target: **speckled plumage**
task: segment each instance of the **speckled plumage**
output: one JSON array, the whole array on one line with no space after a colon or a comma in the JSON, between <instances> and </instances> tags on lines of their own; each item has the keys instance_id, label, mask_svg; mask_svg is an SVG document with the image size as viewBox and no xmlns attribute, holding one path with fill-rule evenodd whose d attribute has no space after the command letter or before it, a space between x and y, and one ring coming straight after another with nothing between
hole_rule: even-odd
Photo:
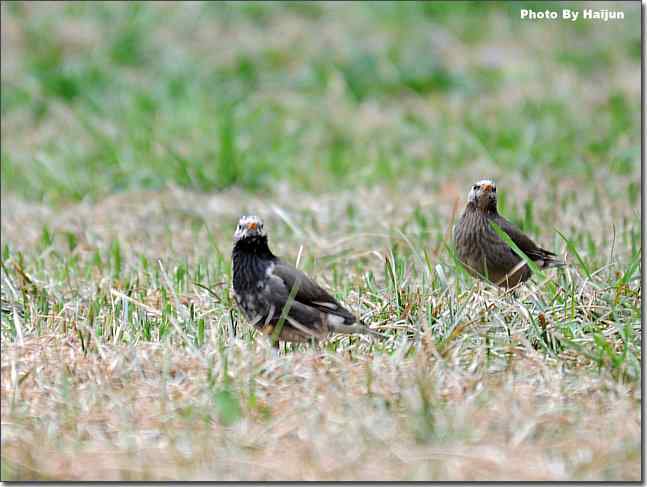
<instances>
[{"instance_id":1,"label":"speckled plumage","mask_svg":"<svg viewBox=\"0 0 647 487\"><path fill-rule=\"evenodd\" d=\"M489 280L494 283L504 287L512 287L530 278L532 271L514 251L511 247L500 238L492 227L491 222L496 223L527 256L541 268L564 265L553 253L541 248L522 232L498 213L496 203L496 186L492 181L484 180L475 184L469 193L467 206L454 228L454 242L458 257L472 275Z\"/></svg>"},{"instance_id":2,"label":"speckled plumage","mask_svg":"<svg viewBox=\"0 0 647 487\"><path fill-rule=\"evenodd\" d=\"M361 323L326 291L299 270L279 259L269 249L267 237L263 231L263 222L256 217L242 217L237 228L232 256L234 297L239 307L249 322L264 334L269 335L273 334L292 290L296 287L294 297L289 307L278 338L285 341L302 342L311 339L321 339L332 333L367 333L379 335Z\"/></svg>"}]
</instances>

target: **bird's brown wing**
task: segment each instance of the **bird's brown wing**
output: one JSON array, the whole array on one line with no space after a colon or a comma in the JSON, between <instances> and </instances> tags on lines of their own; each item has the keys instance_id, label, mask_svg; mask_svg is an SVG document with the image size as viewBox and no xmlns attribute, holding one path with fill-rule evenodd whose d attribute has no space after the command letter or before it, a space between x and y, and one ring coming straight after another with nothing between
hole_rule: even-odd
<instances>
[{"instance_id":1,"label":"bird's brown wing","mask_svg":"<svg viewBox=\"0 0 647 487\"><path fill-rule=\"evenodd\" d=\"M356 318L338 302L325 290L308 277L303 272L284 262L279 260L275 264L270 272L275 276L281 279L290 293L294 286L298 286L294 299L298 302L326 313L333 314L344 318L344 324L350 324L356 321Z\"/></svg>"},{"instance_id":2,"label":"bird's brown wing","mask_svg":"<svg viewBox=\"0 0 647 487\"><path fill-rule=\"evenodd\" d=\"M520 230L515 226L500 215L496 215L492 220L502 229L519 248L521 250L532 260L554 261L556 257L554 253L541 248Z\"/></svg>"}]
</instances>

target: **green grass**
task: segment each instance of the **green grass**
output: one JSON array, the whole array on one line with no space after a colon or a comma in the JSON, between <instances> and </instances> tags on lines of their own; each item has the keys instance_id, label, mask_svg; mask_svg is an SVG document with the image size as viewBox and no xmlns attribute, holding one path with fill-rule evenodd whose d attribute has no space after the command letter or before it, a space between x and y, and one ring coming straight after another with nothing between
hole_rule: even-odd
<instances>
[{"instance_id":1,"label":"green grass","mask_svg":"<svg viewBox=\"0 0 647 487\"><path fill-rule=\"evenodd\" d=\"M2 223L2 480L376 480L636 480L640 478L641 342L640 110L640 5L622 4L627 19L619 23L521 23L519 8L567 8L546 2L381 2L377 3L229 2L185 4L2 3L1 153ZM255 213L265 218L273 250L312 275L387 339L335 336L319 345L281 343L279 354L247 325L231 299L231 244L238 216ZM500 212L569 264L547 272L511 293L471 279L454 257L450 235L470 185L485 176L498 180Z\"/></svg>"}]
</instances>

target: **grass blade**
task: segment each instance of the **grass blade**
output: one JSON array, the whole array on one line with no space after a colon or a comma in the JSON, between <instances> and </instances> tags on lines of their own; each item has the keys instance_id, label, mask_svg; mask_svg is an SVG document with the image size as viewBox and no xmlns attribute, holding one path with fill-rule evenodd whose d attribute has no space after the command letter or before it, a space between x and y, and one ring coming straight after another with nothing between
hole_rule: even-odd
<instances>
[{"instance_id":1,"label":"grass blade","mask_svg":"<svg viewBox=\"0 0 647 487\"><path fill-rule=\"evenodd\" d=\"M564 235L557 229L556 231L565 242L569 251L575 256L582 269L587 276L589 280L593 280L591 272L588 266L579 253L573 242Z\"/></svg>"}]
</instances>

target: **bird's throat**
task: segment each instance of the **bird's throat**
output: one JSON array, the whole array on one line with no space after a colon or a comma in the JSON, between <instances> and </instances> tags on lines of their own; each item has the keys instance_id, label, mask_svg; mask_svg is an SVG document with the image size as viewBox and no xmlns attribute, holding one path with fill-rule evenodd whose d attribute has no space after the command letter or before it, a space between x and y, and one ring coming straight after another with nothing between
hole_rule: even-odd
<instances>
[{"instance_id":1,"label":"bird's throat","mask_svg":"<svg viewBox=\"0 0 647 487\"><path fill-rule=\"evenodd\" d=\"M254 236L241 239L234 245L233 254L234 258L238 255L253 255L260 258L269 259L274 259L275 257L269 248L268 243L267 236Z\"/></svg>"},{"instance_id":2,"label":"bird's throat","mask_svg":"<svg viewBox=\"0 0 647 487\"><path fill-rule=\"evenodd\" d=\"M498 214L496 204L496 202L491 202L484 208L479 205L475 202L470 202L467 206L467 210L472 212L476 212L488 216L495 216Z\"/></svg>"}]
</instances>

